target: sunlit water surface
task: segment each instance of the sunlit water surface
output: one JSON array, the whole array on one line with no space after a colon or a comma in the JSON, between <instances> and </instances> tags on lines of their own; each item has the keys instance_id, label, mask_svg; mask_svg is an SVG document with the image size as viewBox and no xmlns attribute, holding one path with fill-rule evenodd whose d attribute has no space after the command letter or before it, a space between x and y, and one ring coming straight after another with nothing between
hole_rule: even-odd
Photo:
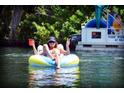
<instances>
[{"instance_id":1,"label":"sunlit water surface","mask_svg":"<svg viewBox=\"0 0 124 93\"><path fill-rule=\"evenodd\" d=\"M3 47L5 48L0 48L0 87L23 87L21 88L29 87L33 88L38 87L49 87L47 88L55 87L59 88L60 87L64 88L65 87L75 87L79 88L84 87L99 87L124 87L124 62L124 58L123 51L118 51L120 52L114 51L83 51L73 52L78 55L80 59L80 63L79 66L73 67L69 67L58 69L53 68L49 67L45 68L41 67L35 68L29 67L28 63L28 59L33 53L31 49L23 48L19 48Z\"/></svg>"}]
</instances>

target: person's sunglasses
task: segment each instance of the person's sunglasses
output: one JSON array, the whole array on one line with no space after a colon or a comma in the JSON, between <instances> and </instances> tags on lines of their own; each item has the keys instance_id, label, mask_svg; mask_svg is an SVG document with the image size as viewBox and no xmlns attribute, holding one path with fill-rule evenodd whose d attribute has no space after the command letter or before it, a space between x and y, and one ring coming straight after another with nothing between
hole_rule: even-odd
<instances>
[{"instance_id":1,"label":"person's sunglasses","mask_svg":"<svg viewBox=\"0 0 124 93\"><path fill-rule=\"evenodd\" d=\"M49 41L49 43L56 43L53 41Z\"/></svg>"}]
</instances>

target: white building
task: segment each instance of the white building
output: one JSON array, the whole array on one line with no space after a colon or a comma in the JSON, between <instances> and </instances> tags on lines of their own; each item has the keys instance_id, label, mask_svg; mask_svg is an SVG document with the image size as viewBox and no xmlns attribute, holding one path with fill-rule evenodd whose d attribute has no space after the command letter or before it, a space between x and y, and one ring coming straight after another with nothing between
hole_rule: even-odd
<instances>
[{"instance_id":1,"label":"white building","mask_svg":"<svg viewBox=\"0 0 124 93\"><path fill-rule=\"evenodd\" d=\"M76 46L76 50L99 50L103 49L101 50L106 49L117 49L122 50L124 47L124 29L122 29L119 31L117 31L112 28L111 29L109 28L110 29L104 28L97 29L95 28L85 28L83 25L82 27L81 38L81 42L78 42L78 45ZM108 33L108 30L111 30L111 33Z\"/></svg>"}]
</instances>

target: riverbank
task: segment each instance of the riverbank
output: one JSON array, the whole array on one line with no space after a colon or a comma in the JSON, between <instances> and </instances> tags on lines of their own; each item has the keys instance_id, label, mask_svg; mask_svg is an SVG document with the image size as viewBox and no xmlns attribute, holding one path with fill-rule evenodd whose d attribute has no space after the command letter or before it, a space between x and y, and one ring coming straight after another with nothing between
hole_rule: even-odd
<instances>
[{"instance_id":1,"label":"riverbank","mask_svg":"<svg viewBox=\"0 0 124 93\"><path fill-rule=\"evenodd\" d=\"M25 41L13 40L15 41L9 40L0 40L0 46L3 47L29 47L27 42Z\"/></svg>"}]
</instances>

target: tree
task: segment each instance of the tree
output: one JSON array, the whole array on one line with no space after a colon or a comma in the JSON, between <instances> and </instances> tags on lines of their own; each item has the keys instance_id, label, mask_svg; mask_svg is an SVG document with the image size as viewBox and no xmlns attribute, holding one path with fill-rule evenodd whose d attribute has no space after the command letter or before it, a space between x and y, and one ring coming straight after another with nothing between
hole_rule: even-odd
<instances>
[{"instance_id":1,"label":"tree","mask_svg":"<svg viewBox=\"0 0 124 93\"><path fill-rule=\"evenodd\" d=\"M6 39L15 40L19 40L25 42L26 42L28 38L34 38L39 42L42 44L43 43L47 42L47 40L50 35L54 35L57 39L59 42L64 43L67 37L71 35L72 34L79 33L81 29L81 25L85 25L88 21L94 17L95 17L95 8L94 6L90 6L84 5L74 6L70 5L70 6L65 5L61 6L60 5L56 5L46 6L48 5L37 6L31 5L33 6L0 6L0 18L1 16L0 23L0 38L1 40ZM123 6L113 6L114 10L115 11L119 14L121 15L122 19L124 19L124 10Z\"/></svg>"},{"instance_id":2,"label":"tree","mask_svg":"<svg viewBox=\"0 0 124 93\"><path fill-rule=\"evenodd\" d=\"M12 9L11 13L12 11L12 13L10 25L10 37L9 35L10 40L13 40L11 41L16 40L15 36L16 36L15 32L16 34L16 29L21 19L23 13L23 9L22 6L13 6Z\"/></svg>"}]
</instances>

